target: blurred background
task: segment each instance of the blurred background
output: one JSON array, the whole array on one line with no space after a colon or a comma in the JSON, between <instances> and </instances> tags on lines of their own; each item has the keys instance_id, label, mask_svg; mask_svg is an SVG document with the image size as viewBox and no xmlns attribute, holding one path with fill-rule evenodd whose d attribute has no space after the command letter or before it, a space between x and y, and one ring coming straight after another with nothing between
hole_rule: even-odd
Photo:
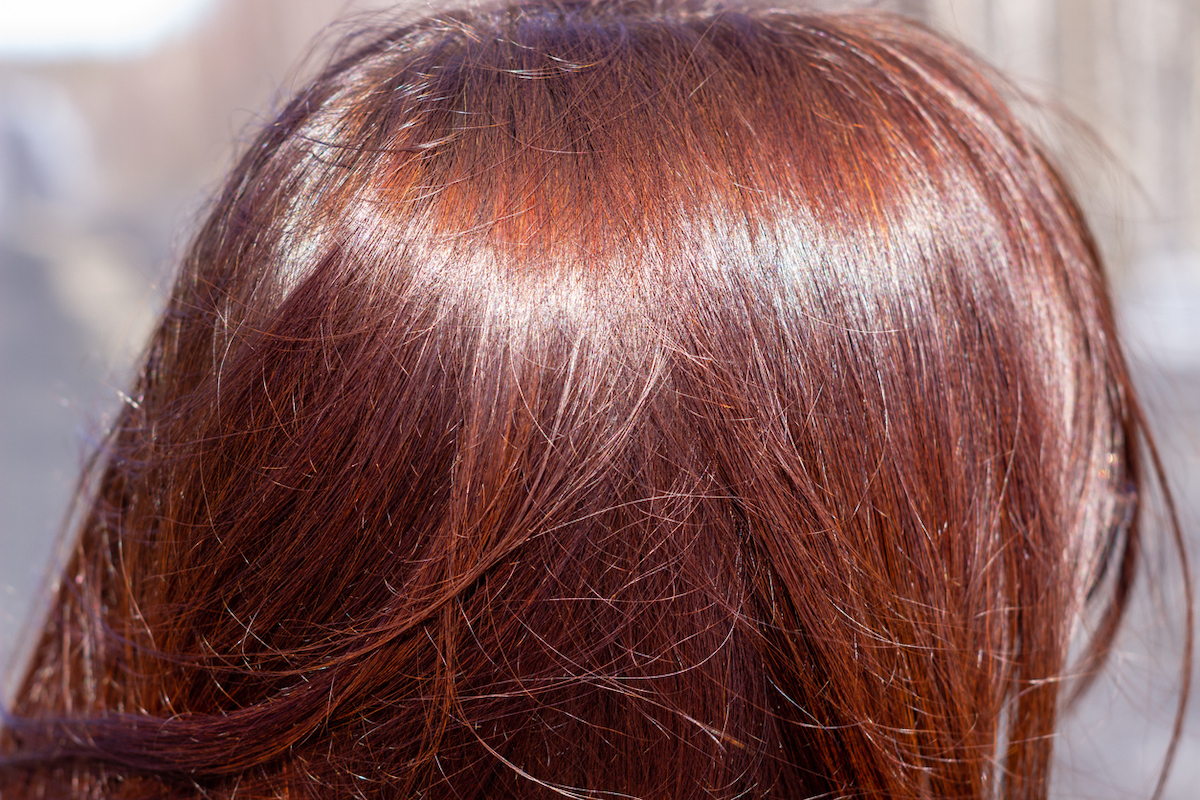
<instances>
[{"instance_id":1,"label":"blurred background","mask_svg":"<svg viewBox=\"0 0 1200 800\"><path fill-rule=\"evenodd\" d=\"M13 661L23 626L35 619L61 545L59 531L79 467L117 408L135 356L159 307L176 259L235 153L321 62L340 31L351 29L389 4L366 0L0 0L0 666ZM1200 0L883 0L876 2L821 2L822 7L867 7L911 15L960 40L1013 77L1030 98L1039 127L1066 164L1109 259L1121 319L1195 557L1200 545ZM1151 549L1141 600L1110 666L1110 674L1068 718L1059 752L1056 792L1061 797L1148 797L1167 746L1178 681L1181 584L1171 549ZM1200 798L1200 702L1194 702L1166 798ZM429 7L409 2L404 14Z\"/></svg>"}]
</instances>

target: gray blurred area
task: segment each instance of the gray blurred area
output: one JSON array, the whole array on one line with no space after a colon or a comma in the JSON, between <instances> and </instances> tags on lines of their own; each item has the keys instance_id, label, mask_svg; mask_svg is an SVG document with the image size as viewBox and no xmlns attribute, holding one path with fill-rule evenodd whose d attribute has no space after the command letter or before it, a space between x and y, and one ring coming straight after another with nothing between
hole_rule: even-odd
<instances>
[{"instance_id":1,"label":"gray blurred area","mask_svg":"<svg viewBox=\"0 0 1200 800\"><path fill-rule=\"evenodd\" d=\"M135 357L158 309L175 260L240 145L320 63L329 44L385 3L338 0L215 0L194 24L142 54L127 57L0 60L0 666L14 659L23 625L33 629L61 548L59 533L78 469L116 410ZM1125 333L1184 523L1193 559L1200 558L1200 134L1200 0L896 0L847 4L908 13L964 42L1009 74L1030 97L1030 113L1067 166L1108 257ZM1106 676L1066 720L1057 770L1056 797L1148 798L1168 741L1178 681L1183 593L1176 554L1164 542L1151 547L1141 594ZM1165 798L1200 798L1200 702L1194 702Z\"/></svg>"}]
</instances>

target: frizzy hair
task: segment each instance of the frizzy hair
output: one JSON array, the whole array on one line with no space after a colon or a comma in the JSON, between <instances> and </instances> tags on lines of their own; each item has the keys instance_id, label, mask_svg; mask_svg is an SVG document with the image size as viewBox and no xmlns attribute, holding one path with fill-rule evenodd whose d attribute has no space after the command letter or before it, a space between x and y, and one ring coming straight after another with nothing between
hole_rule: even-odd
<instances>
[{"instance_id":1,"label":"frizzy hair","mask_svg":"<svg viewBox=\"0 0 1200 800\"><path fill-rule=\"evenodd\" d=\"M696 6L545 2L435 15L356 44L297 96L246 150L189 250L129 401L93 465L78 543L8 723L4 792L109 797L1006 798L1044 798L1065 677L1093 675L1113 641L1137 566L1146 433L1117 341L1104 275L1088 228L1058 173L1010 109L1001 80L956 47L901 18ZM1080 664L1066 663L1074 625L1087 614L1095 621Z\"/></svg>"}]
</instances>

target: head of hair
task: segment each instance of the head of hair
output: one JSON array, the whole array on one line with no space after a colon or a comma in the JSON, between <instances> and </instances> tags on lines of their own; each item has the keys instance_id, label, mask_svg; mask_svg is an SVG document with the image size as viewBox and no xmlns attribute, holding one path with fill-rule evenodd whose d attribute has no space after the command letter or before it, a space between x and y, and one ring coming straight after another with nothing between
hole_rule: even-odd
<instances>
[{"instance_id":1,"label":"head of hair","mask_svg":"<svg viewBox=\"0 0 1200 800\"><path fill-rule=\"evenodd\" d=\"M440 14L360 39L294 98L243 154L190 248L127 403L88 475L78 541L10 718L3 778L15 796L59 784L86 796L273 797L1044 797L1073 628L1089 606L1098 623L1079 672L1089 675L1112 641L1136 564L1144 430L1118 344L1100 258L1064 181L1010 107L1002 80L958 48L901 18L704 6L550 1Z\"/></svg>"}]
</instances>

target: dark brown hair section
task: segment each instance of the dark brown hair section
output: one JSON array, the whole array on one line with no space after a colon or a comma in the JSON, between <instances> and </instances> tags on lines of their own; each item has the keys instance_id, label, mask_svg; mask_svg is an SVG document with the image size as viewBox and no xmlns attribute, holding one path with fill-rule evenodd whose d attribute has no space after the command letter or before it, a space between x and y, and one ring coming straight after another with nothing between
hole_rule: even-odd
<instances>
[{"instance_id":1,"label":"dark brown hair section","mask_svg":"<svg viewBox=\"0 0 1200 800\"><path fill-rule=\"evenodd\" d=\"M1087 228L1061 180L1005 103L996 78L956 48L901 19L743 10L545 3L440 15L361 42L300 94L248 149L191 247L129 403L95 461L79 543L9 723L5 797L44 792L104 797L720 797L1043 798L1070 638L1087 605L1099 621L1083 673L1108 649L1131 584L1139 537L1128 512L1142 491L1143 428L1117 342L1103 274Z\"/></svg>"}]
</instances>

